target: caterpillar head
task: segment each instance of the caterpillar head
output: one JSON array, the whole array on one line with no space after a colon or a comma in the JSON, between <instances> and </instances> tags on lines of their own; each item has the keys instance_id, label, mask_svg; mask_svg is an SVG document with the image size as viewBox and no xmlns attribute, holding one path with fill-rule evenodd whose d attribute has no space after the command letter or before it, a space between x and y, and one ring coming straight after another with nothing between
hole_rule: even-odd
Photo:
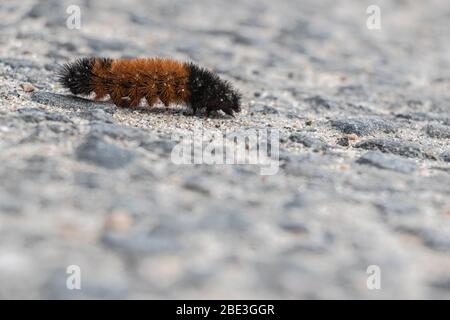
<instances>
[{"instance_id":1,"label":"caterpillar head","mask_svg":"<svg viewBox=\"0 0 450 320\"><path fill-rule=\"evenodd\" d=\"M232 86L229 82L221 79L215 74L205 69L199 67L193 64L189 64L190 74L188 84L189 90L191 94L190 99L190 103L195 111L198 109L205 108L207 113L213 111L220 110L229 115L234 116L234 112L240 112L241 94L236 90Z\"/></svg>"}]
</instances>

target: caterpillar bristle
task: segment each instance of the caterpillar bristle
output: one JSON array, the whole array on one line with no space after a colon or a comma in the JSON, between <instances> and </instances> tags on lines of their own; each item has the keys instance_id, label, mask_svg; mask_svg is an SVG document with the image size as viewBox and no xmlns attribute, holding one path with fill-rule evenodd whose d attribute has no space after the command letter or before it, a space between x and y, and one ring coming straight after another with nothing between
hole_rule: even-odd
<instances>
[{"instance_id":1,"label":"caterpillar bristle","mask_svg":"<svg viewBox=\"0 0 450 320\"><path fill-rule=\"evenodd\" d=\"M74 94L88 95L89 93L93 91L92 78L93 77L92 70L93 65L95 61L95 58L82 58L70 63L64 64L58 71L59 81L62 85L70 90Z\"/></svg>"},{"instance_id":2,"label":"caterpillar bristle","mask_svg":"<svg viewBox=\"0 0 450 320\"><path fill-rule=\"evenodd\" d=\"M192 107L195 114L199 110L205 110L207 115L214 111L220 110L229 115L233 116L235 112L240 112L241 94L227 81L223 80L216 74L193 63L185 63L170 59L156 58L124 59L96 58L82 58L62 66L58 72L59 82L74 94L83 95L88 95L94 92L96 99L100 99L108 95L115 104L120 107L136 107L144 98L150 107L159 101L166 105L184 103Z\"/></svg>"}]
</instances>

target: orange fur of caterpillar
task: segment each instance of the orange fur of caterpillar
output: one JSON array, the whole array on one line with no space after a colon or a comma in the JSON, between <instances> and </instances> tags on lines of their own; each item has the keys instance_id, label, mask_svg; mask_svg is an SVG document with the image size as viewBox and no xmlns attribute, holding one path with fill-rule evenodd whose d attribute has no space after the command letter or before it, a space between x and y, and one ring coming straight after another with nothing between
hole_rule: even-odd
<instances>
[{"instance_id":1,"label":"orange fur of caterpillar","mask_svg":"<svg viewBox=\"0 0 450 320\"><path fill-rule=\"evenodd\" d=\"M137 106L142 98L146 99L150 107L159 101L158 99L166 106L172 103L177 104L186 102L189 97L189 92L186 85L188 80L188 71L183 63L172 60L153 58L148 59L113 60L110 66L101 62L99 59L95 60L92 71L95 76L92 81L93 89L96 95L96 99L102 99L109 94L114 104L123 107L133 107Z\"/></svg>"}]
</instances>

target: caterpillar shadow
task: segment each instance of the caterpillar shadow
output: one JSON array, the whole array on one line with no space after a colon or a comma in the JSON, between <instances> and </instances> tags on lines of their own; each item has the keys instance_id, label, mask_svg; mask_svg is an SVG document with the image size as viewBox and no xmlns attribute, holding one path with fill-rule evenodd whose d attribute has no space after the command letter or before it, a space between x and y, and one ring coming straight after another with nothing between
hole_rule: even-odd
<instances>
[{"instance_id":1,"label":"caterpillar shadow","mask_svg":"<svg viewBox=\"0 0 450 320\"><path fill-rule=\"evenodd\" d=\"M82 110L86 111L95 109L99 109L111 114L114 114L118 109L133 111L135 110L143 113L152 114L165 114L177 117L190 117L218 119L230 119L231 117L216 111L207 116L205 112L199 111L194 114L186 105L175 105L167 107L160 103L150 107L150 106L142 104L136 107L124 108L117 107L111 100L102 101L98 101L87 98L74 95L69 95L38 91L31 94L31 100L43 104L56 107L73 110Z\"/></svg>"}]
</instances>

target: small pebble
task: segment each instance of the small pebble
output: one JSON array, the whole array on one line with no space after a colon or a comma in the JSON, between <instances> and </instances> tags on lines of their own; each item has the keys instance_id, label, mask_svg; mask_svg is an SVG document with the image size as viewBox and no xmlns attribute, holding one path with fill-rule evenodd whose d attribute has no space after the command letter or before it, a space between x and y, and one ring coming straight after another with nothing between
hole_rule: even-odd
<instances>
[{"instance_id":1,"label":"small pebble","mask_svg":"<svg viewBox=\"0 0 450 320\"><path fill-rule=\"evenodd\" d=\"M126 212L121 210L117 210L119 211L115 211L108 216L105 222L105 229L109 231L121 233L125 233L126 232L131 228L132 224L132 219L130 215Z\"/></svg>"},{"instance_id":2,"label":"small pebble","mask_svg":"<svg viewBox=\"0 0 450 320\"><path fill-rule=\"evenodd\" d=\"M33 92L37 90L38 89L31 84L29 83L25 83L21 85L22 89L26 92Z\"/></svg>"}]
</instances>

